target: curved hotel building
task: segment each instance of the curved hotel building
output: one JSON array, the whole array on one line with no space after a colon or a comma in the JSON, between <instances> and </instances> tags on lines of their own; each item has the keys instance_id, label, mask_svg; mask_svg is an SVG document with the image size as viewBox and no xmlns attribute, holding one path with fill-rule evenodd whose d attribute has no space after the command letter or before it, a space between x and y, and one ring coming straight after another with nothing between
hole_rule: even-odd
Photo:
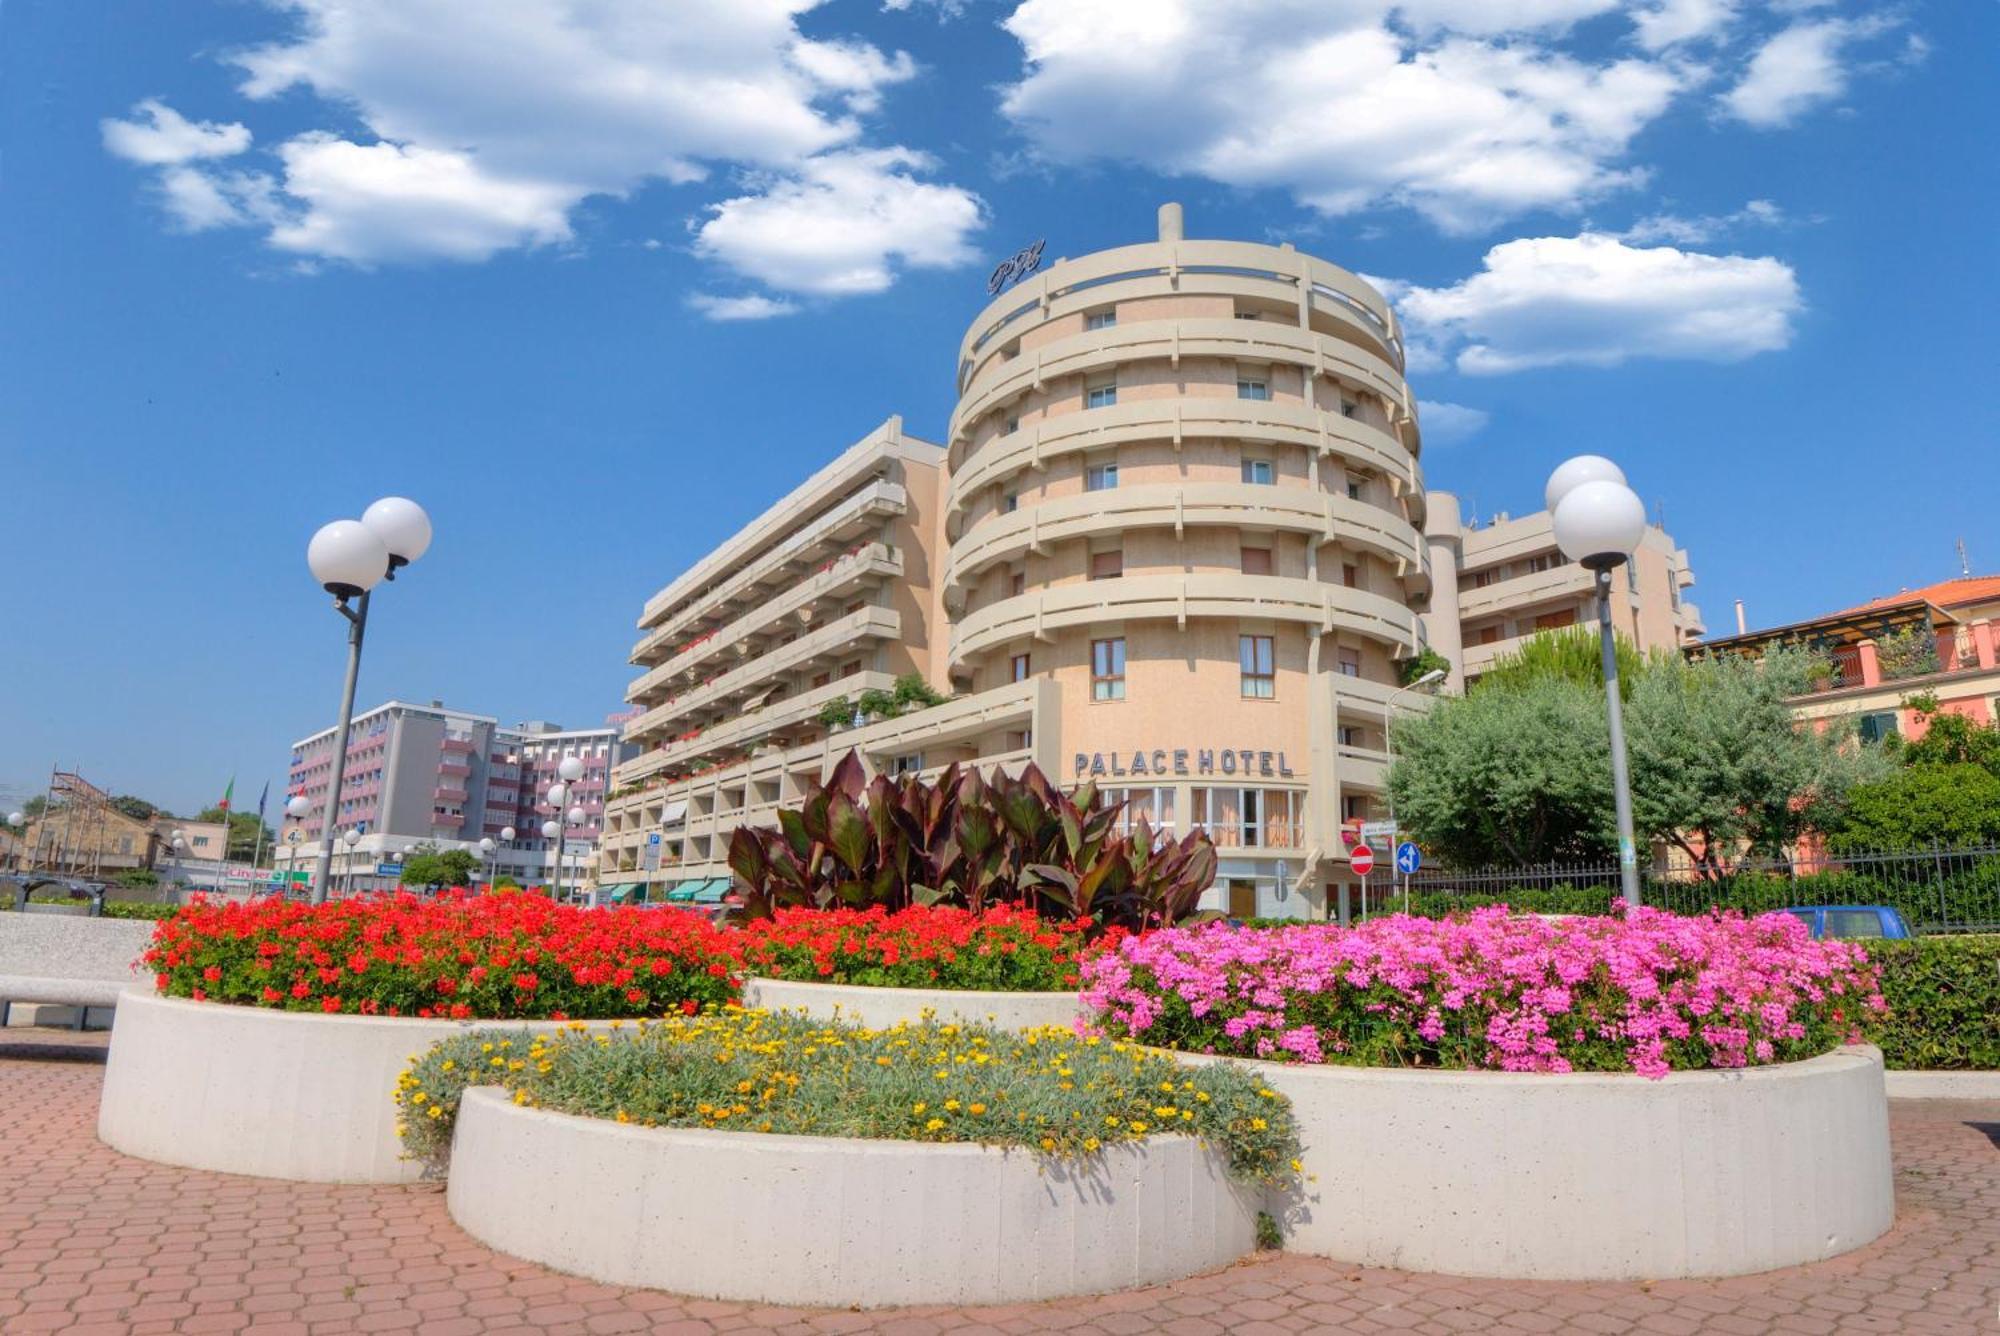
<instances>
[{"instance_id":1,"label":"curved hotel building","mask_svg":"<svg viewBox=\"0 0 2000 1336\"><path fill-rule=\"evenodd\" d=\"M1455 685L1534 630L1585 618L1590 577L1556 555L1546 515L1466 530L1453 497L1426 493L1420 430L1396 318L1381 294L1349 272L1283 245L1184 239L1178 205L1161 208L1157 240L1057 262L1005 291L974 318L958 351L956 407L943 445L916 441L892 418L647 602L641 618L627 739L642 750L616 772L597 879L720 895L729 833L741 822L763 822L851 746L881 770L933 772L951 761L1016 766L1030 759L1064 783L1096 782L1167 830L1208 829L1224 856L1211 903L1239 914L1318 916L1346 907L1345 827L1376 817L1383 806L1388 713L1414 699L1398 694L1401 662L1433 644L1452 661ZM1618 616L1642 645L1680 644L1699 630L1685 554L1651 529ZM950 698L944 704L827 731L827 705L916 672Z\"/></svg>"}]
</instances>

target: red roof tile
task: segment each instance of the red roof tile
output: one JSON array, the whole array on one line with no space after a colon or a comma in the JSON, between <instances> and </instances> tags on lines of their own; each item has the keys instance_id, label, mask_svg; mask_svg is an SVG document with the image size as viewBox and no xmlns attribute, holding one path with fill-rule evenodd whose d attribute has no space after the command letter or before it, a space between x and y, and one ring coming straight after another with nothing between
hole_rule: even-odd
<instances>
[{"instance_id":1,"label":"red roof tile","mask_svg":"<svg viewBox=\"0 0 2000 1336\"><path fill-rule=\"evenodd\" d=\"M2000 576L1957 578L1879 598L1827 615L1839 616L1899 605L1921 600L1946 609L1962 605L2000 599Z\"/></svg>"}]
</instances>

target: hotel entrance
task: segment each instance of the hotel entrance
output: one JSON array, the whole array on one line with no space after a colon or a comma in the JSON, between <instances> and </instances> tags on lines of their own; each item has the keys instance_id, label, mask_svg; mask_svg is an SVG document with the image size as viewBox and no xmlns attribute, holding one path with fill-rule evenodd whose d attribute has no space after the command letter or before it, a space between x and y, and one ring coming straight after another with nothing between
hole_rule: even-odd
<instances>
[{"instance_id":1,"label":"hotel entrance","mask_svg":"<svg viewBox=\"0 0 2000 1336\"><path fill-rule=\"evenodd\" d=\"M1237 919L1250 919L1258 916L1257 882L1249 879L1231 878L1225 884L1225 908L1228 916Z\"/></svg>"}]
</instances>

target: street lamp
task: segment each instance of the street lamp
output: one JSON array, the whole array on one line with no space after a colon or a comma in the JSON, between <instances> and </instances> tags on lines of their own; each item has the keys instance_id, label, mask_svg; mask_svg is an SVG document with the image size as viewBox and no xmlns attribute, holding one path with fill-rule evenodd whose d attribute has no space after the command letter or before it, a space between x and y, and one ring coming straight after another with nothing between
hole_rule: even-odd
<instances>
[{"instance_id":1,"label":"street lamp","mask_svg":"<svg viewBox=\"0 0 2000 1336\"><path fill-rule=\"evenodd\" d=\"M557 840L562 833L562 827L560 822L555 820L545 820L540 827L541 833L545 840ZM560 899L559 867L558 876L553 886L552 899Z\"/></svg>"},{"instance_id":2,"label":"street lamp","mask_svg":"<svg viewBox=\"0 0 2000 1336\"><path fill-rule=\"evenodd\" d=\"M1392 841L1399 841L1401 837L1395 814L1395 803L1392 784L1388 784L1387 777L1393 770L1395 760L1393 742L1393 722L1396 700L1400 695L1439 683L1449 675L1446 668L1435 668L1391 692L1385 706L1385 748L1387 755L1387 767L1385 773L1385 788L1387 795L1389 821L1392 829ZM1404 912L1408 913L1410 889L1408 877L1404 876ZM1392 844L1391 855L1393 860L1394 849Z\"/></svg>"},{"instance_id":3,"label":"street lamp","mask_svg":"<svg viewBox=\"0 0 2000 1336\"><path fill-rule=\"evenodd\" d=\"M481 855L483 878L490 887L492 879L491 860L497 846L491 837L484 837L479 840L477 847Z\"/></svg>"},{"instance_id":4,"label":"street lamp","mask_svg":"<svg viewBox=\"0 0 2000 1336\"><path fill-rule=\"evenodd\" d=\"M549 802L557 811L555 878L556 898L561 899L568 824L581 824L584 813L580 805L571 807L566 814L562 809L571 796L573 787L585 772L582 761L573 755L560 759L557 768L559 782L552 785L548 791Z\"/></svg>"},{"instance_id":5,"label":"street lamp","mask_svg":"<svg viewBox=\"0 0 2000 1336\"><path fill-rule=\"evenodd\" d=\"M14 871L19 875L23 863L21 834L26 818L22 811L17 810L8 813L5 820L12 833Z\"/></svg>"},{"instance_id":6,"label":"street lamp","mask_svg":"<svg viewBox=\"0 0 2000 1336\"><path fill-rule=\"evenodd\" d=\"M1553 515L1556 542L1564 554L1594 572L1609 727L1622 894L1628 913L1640 903L1630 792L1611 606L1611 571L1628 560L1645 533L1645 507L1616 464L1600 456L1584 455L1567 460L1551 474L1544 497Z\"/></svg>"},{"instance_id":7,"label":"street lamp","mask_svg":"<svg viewBox=\"0 0 2000 1336\"><path fill-rule=\"evenodd\" d=\"M358 826L348 829L340 838L345 847L345 869L346 875L345 890L351 895L354 885L353 850L363 836Z\"/></svg>"},{"instance_id":8,"label":"street lamp","mask_svg":"<svg viewBox=\"0 0 2000 1336\"><path fill-rule=\"evenodd\" d=\"M336 610L349 622L349 654L335 743L333 767L326 800L323 832L312 896L315 905L326 901L358 670L372 589L384 579L394 579L395 570L420 558L431 543L430 519L419 505L405 498L388 496L370 505L359 520L337 520L322 527L309 542L307 560L314 577L334 597Z\"/></svg>"}]
</instances>

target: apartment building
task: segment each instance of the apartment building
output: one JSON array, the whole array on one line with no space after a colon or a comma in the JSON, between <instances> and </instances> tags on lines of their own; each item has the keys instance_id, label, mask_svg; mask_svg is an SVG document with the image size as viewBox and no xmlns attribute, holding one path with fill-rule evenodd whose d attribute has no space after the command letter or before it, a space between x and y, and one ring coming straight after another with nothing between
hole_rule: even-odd
<instances>
[{"instance_id":1,"label":"apartment building","mask_svg":"<svg viewBox=\"0 0 2000 1336\"><path fill-rule=\"evenodd\" d=\"M1457 691L1539 632L1577 625L1596 626L1595 576L1562 555L1555 540L1552 515L1546 510L1515 518L1501 513L1482 523L1464 524L1456 496L1432 492L1425 531L1437 583L1425 621L1429 644L1453 664L1448 686ZM1682 650L1706 633L1699 608L1684 596L1695 580L1690 558L1658 524L1651 524L1630 560L1612 577L1612 624L1641 650Z\"/></svg>"},{"instance_id":2,"label":"apartment building","mask_svg":"<svg viewBox=\"0 0 2000 1336\"><path fill-rule=\"evenodd\" d=\"M1921 737L1924 721L1906 702L1918 695L1935 695L1940 707L1988 726L2000 719L2000 576L1968 576L1890 595L1806 621L1709 640L1689 648L1692 656L1731 653L1759 656L1775 645L1795 645L1819 651L1827 668L1792 705L1800 718L1850 718L1863 738L1874 741L1893 733L1909 738Z\"/></svg>"},{"instance_id":3,"label":"apartment building","mask_svg":"<svg viewBox=\"0 0 2000 1336\"><path fill-rule=\"evenodd\" d=\"M1063 784L1097 783L1169 833L1207 829L1223 855L1209 904L1242 914L1313 916L1345 911L1355 884L1344 857L1349 832L1384 812L1388 713L1418 700L1402 689L1401 664L1437 640L1458 648L1465 553L1477 559L1474 634L1531 623L1570 596L1511 568L1538 553L1529 534L1501 524L1462 532L1455 501L1426 493L1417 406L1403 375L1402 336L1386 300L1359 277L1287 245L1186 239L1178 206L1164 206L1156 240L1057 262L1000 295L972 319L956 359L957 404L942 444L915 441L893 417L647 601L639 618L627 739L643 749L615 774L598 880L680 898L718 898L727 884L726 844L737 825L768 822L852 746L878 771L934 774L953 761L1014 769L1031 760ZM886 719L836 704L917 672L947 701ZM1641 584L1667 599L1666 562L1686 559L1670 547ZM1643 591L1632 615L1655 623Z\"/></svg>"},{"instance_id":4,"label":"apartment building","mask_svg":"<svg viewBox=\"0 0 2000 1336\"><path fill-rule=\"evenodd\" d=\"M361 832L355 844L337 840L334 874L341 885L375 890L396 884L395 863L419 845L476 850L481 838L492 838L499 847L487 865L491 876L509 875L526 884L556 883L556 841L543 838L541 825L559 815L545 797L563 758L578 757L585 771L563 808L582 807L585 819L568 827L560 885L573 888L587 878L602 827L611 768L634 750L613 726L571 731L541 720L505 727L494 717L453 709L434 699L428 706L394 700L357 715L352 724L338 810L337 830ZM311 806L305 818L284 820L277 852L279 869L311 868L317 857L336 740L331 727L293 743L287 795L304 794ZM501 837L509 827L517 832L512 842Z\"/></svg>"}]
</instances>

